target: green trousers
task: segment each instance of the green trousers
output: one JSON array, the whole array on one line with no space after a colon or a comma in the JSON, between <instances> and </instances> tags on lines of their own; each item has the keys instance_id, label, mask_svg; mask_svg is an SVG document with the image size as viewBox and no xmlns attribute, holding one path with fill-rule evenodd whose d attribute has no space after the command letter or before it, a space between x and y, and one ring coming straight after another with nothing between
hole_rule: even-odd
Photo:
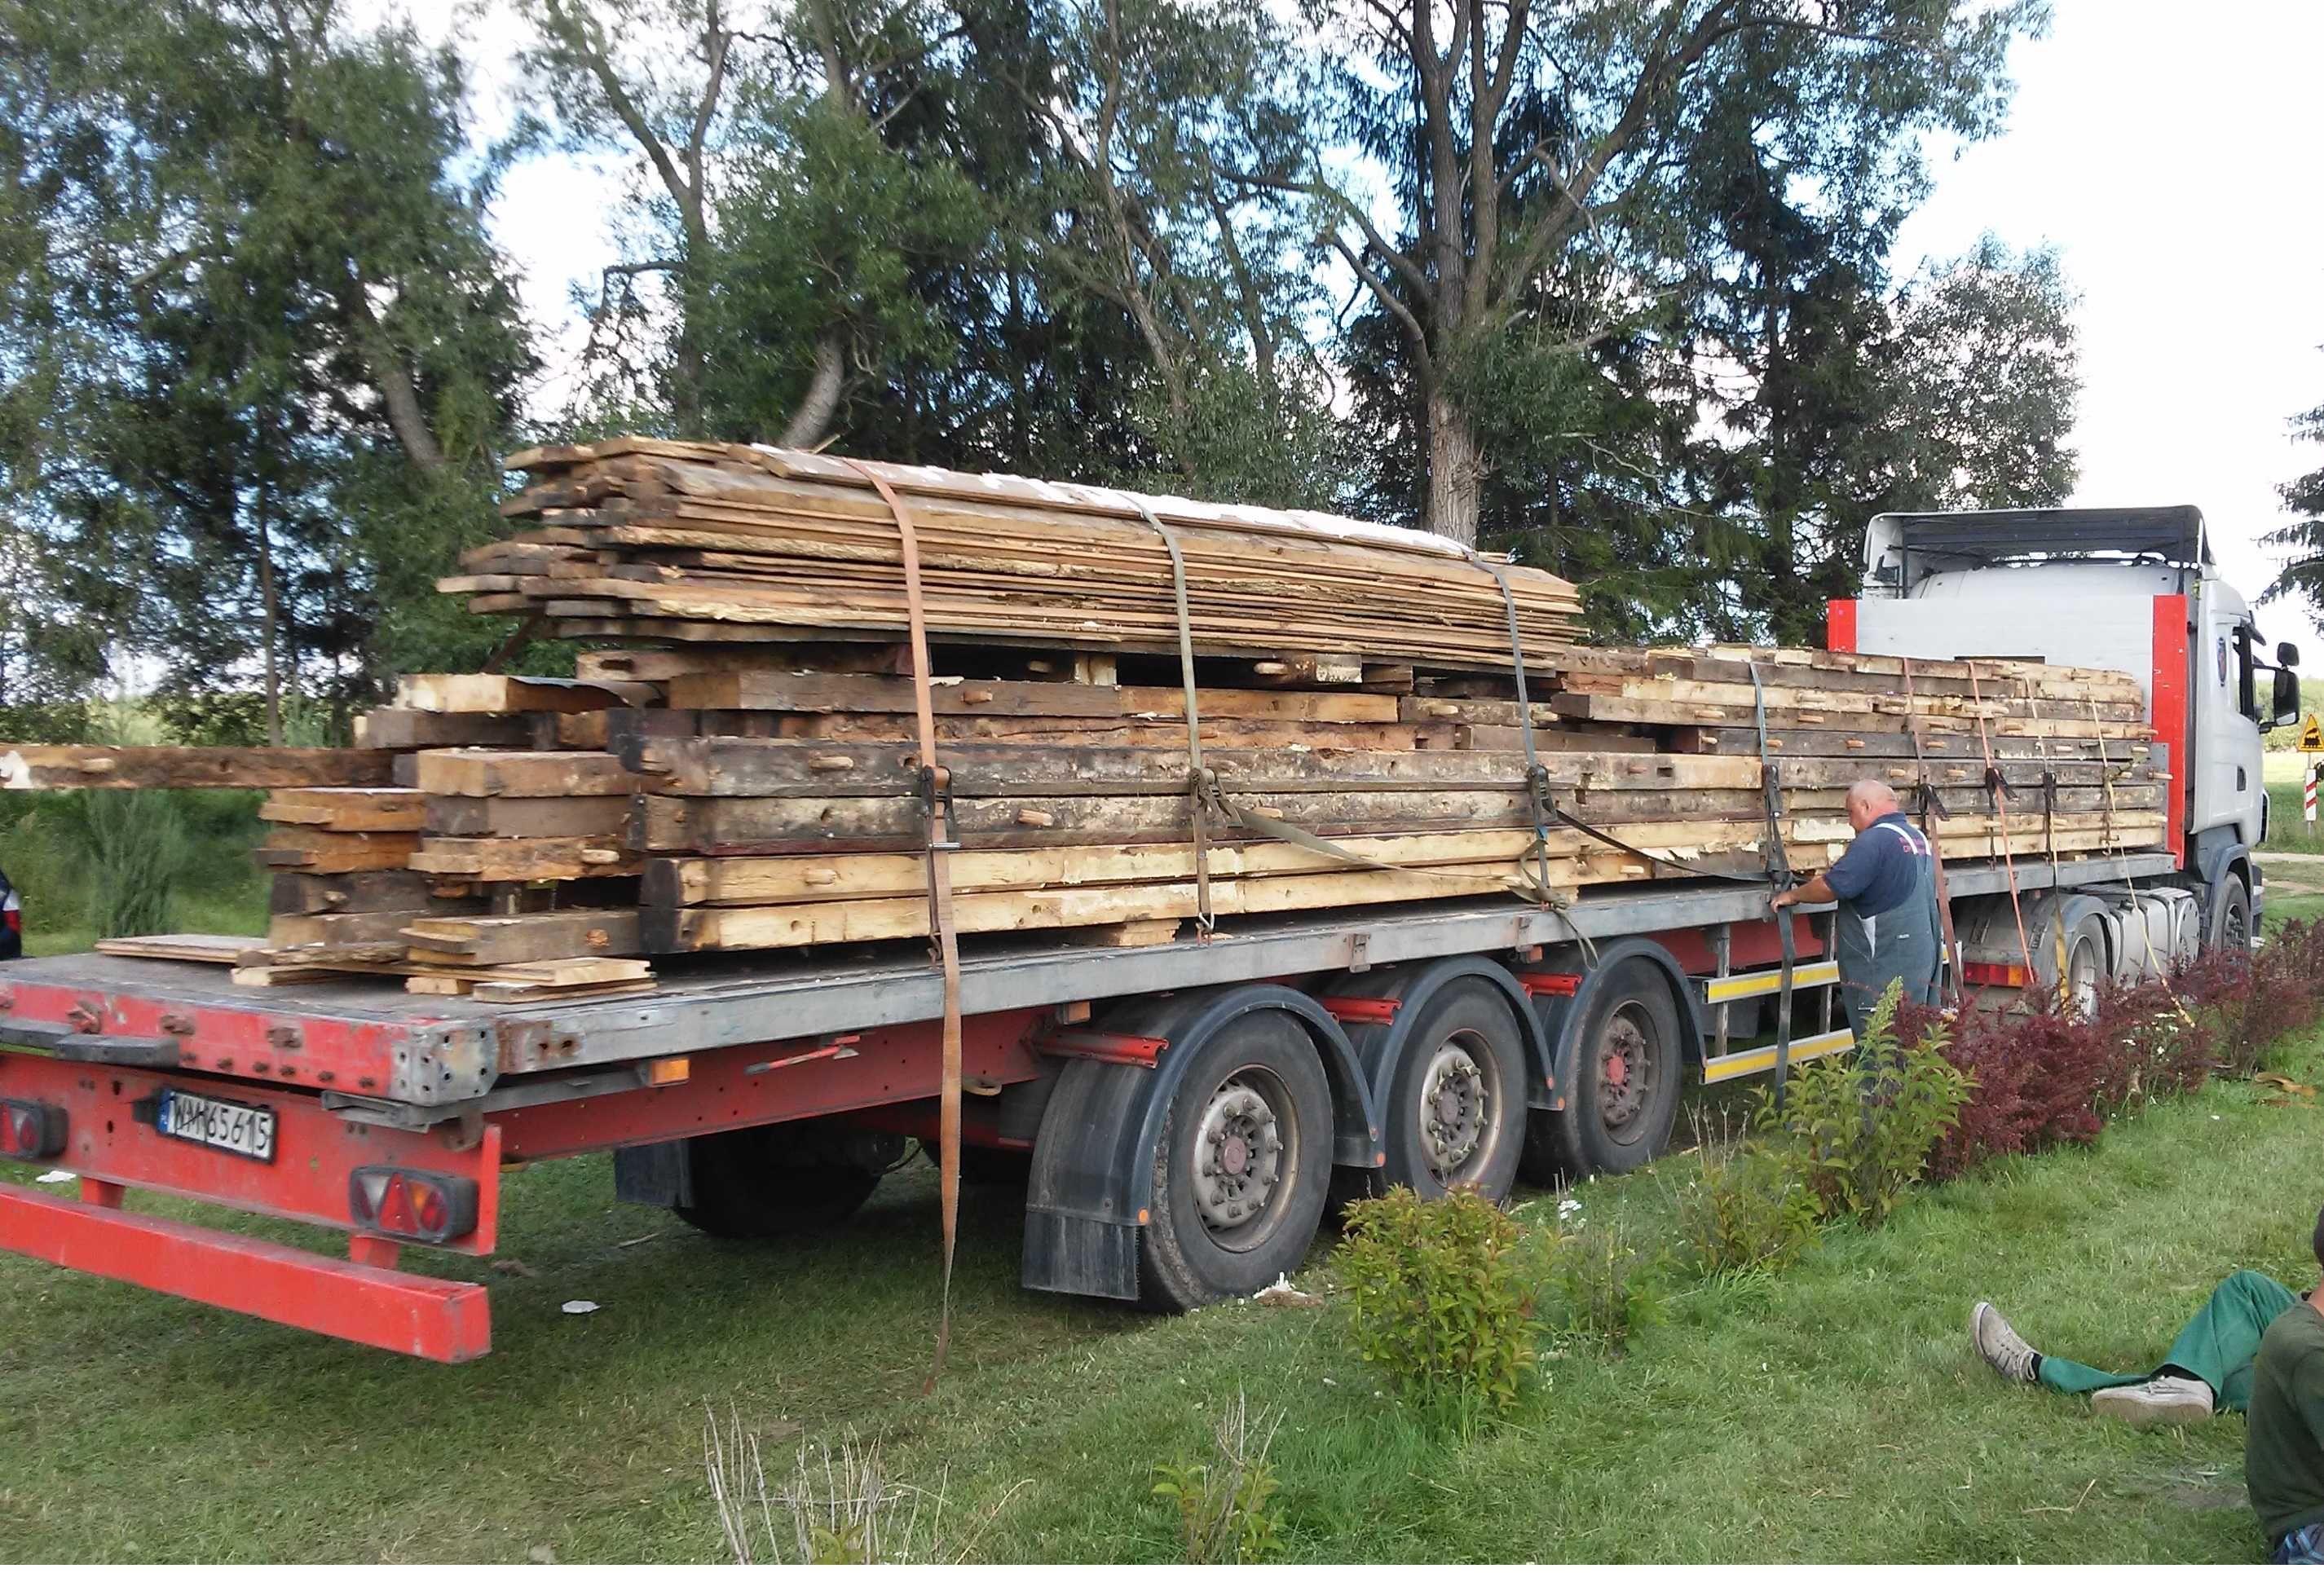
<instances>
[{"instance_id":1,"label":"green trousers","mask_svg":"<svg viewBox=\"0 0 2324 1573\"><path fill-rule=\"evenodd\" d=\"M2176 1338L2161 1366L2141 1374L2109 1373L2052 1356L2041 1356L2037 1375L2042 1384L2061 1393L2085 1394L2109 1387L2138 1384L2164 1374L2193 1375L2211 1386L2218 1407L2246 1412L2252 1394L2254 1363L2263 1336L2273 1320L2299 1298L2279 1283L2262 1274L2244 1269L2228 1276Z\"/></svg>"}]
</instances>

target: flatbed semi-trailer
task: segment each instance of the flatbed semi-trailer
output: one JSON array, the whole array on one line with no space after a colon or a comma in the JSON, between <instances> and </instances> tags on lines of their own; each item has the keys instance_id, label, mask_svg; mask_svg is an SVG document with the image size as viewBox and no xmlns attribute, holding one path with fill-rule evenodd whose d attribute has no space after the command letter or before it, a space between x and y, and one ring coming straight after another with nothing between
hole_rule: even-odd
<instances>
[{"instance_id":1,"label":"flatbed semi-trailer","mask_svg":"<svg viewBox=\"0 0 2324 1573\"><path fill-rule=\"evenodd\" d=\"M0 1079L8 1154L77 1174L78 1199L0 1185L0 1246L329 1334L441 1360L470 1359L489 1347L484 1288L394 1270L401 1244L491 1256L504 1166L612 1150L627 1194L674 1206L716 1233L772 1231L844 1216L909 1137L934 1131L942 989L925 961L725 962L671 972L654 996L563 1006L485 1005L404 994L392 979L241 989L214 966L86 954L14 962L0 971ZM1305 1251L1335 1168L1440 1187L1466 1174L1506 1192L1524 1145L1565 1169L1631 1169L1664 1149L1682 1074L1716 1081L1774 1067L1755 1007L1783 987L1780 945L1763 887L1683 882L1609 889L1556 910L1488 899L1250 924L1211 939L1124 951L1041 944L971 957L961 972L970 1143L1030 1160L1024 1274L1028 1286L1183 1304L1255 1287ZM1154 1194L1156 1145L1209 1119L1226 1157L1169 1244L1179 1261L1153 1283L1141 1237L1173 1199ZM346 1261L120 1209L127 1190L177 1195L347 1231ZM1820 916L1795 917L1795 1061L1845 1048ZM2163 854L2015 865L2036 922L2061 895L2152 882L2177 867ZM1257 1065L1197 1086L1186 1064L1227 1040L1257 1042ZM1956 902L1991 901L2014 874L1999 863L1950 868ZM784 1133L755 1173L714 1145L726 1133Z\"/></svg>"},{"instance_id":2,"label":"flatbed semi-trailer","mask_svg":"<svg viewBox=\"0 0 2324 1573\"><path fill-rule=\"evenodd\" d=\"M80 955L0 964L0 1153L77 1174L78 1198L0 1184L0 1247L378 1347L456 1362L490 1347L484 1289L397 1270L404 1244L491 1256L506 1165L611 1150L618 1191L720 1236L779 1234L844 1218L939 1116L945 985L920 951L862 961L815 955L667 959L653 993L588 1002L496 1006L403 993L394 979L242 989L200 964ZM1824 914L1795 912L1785 946L1764 882L1674 878L1597 888L1555 907L1497 897L1228 922L1211 938L1121 950L987 936L960 967L964 1141L982 1166L1018 1165L1026 1182L1025 1285L1180 1308L1260 1288L1305 1256L1336 1182L1508 1192L1520 1172L1628 1172L1665 1150L1683 1079L1725 1080L1848 1048ZM1864 597L1832 604L1831 644L1872 656L2036 658L2133 672L2147 697L2153 759L2172 772L2165 842L2147 853L1948 862L1953 980L1969 989L2086 1005L2106 981L2163 972L2202 945L2248 946L2263 904L2260 731L2297 719L2296 650L2279 646L2271 683L2248 608L2216 575L2193 509L1882 516L1870 528ZM130 1189L182 1196L346 1231L344 1260L123 1209Z\"/></svg>"}]
</instances>

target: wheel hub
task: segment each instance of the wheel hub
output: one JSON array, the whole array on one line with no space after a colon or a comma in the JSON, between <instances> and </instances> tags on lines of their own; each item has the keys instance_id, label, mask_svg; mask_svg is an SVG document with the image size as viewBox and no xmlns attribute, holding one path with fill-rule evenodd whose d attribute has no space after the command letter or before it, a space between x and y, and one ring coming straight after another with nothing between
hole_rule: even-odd
<instances>
[{"instance_id":1,"label":"wheel hub","mask_svg":"<svg viewBox=\"0 0 2324 1573\"><path fill-rule=\"evenodd\" d=\"M1486 1134L1489 1096L1485 1077L1476 1060L1459 1044L1446 1044L1431 1058L1423 1079L1421 1136L1430 1169L1441 1183L1450 1183L1480 1150Z\"/></svg>"},{"instance_id":2,"label":"wheel hub","mask_svg":"<svg viewBox=\"0 0 2324 1573\"><path fill-rule=\"evenodd\" d=\"M1274 1109L1260 1093L1240 1080L1229 1080L1208 1099L1198 1125L1194 1154L1194 1193L1197 1210L1206 1228L1215 1231L1236 1229L1260 1217L1276 1191L1284 1155L1281 1129Z\"/></svg>"},{"instance_id":3,"label":"wheel hub","mask_svg":"<svg viewBox=\"0 0 2324 1573\"><path fill-rule=\"evenodd\" d=\"M1626 1125L1638 1116L1649 1090L1633 1071L1647 1063L1648 1043L1639 1026L1626 1012L1613 1016L1600 1035L1599 1087L1600 1113L1604 1124L1610 1128Z\"/></svg>"}]
</instances>

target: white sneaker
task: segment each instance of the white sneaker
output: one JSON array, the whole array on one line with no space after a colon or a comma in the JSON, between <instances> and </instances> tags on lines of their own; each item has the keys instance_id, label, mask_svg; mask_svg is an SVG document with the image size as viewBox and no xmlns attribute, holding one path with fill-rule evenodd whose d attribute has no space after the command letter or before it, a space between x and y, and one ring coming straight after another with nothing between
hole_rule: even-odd
<instances>
[{"instance_id":1,"label":"white sneaker","mask_svg":"<svg viewBox=\"0 0 2324 1573\"><path fill-rule=\"evenodd\" d=\"M1973 1308L1969 1327L1976 1349L1996 1371L2008 1380L2025 1383L2034 1382L2039 1354L2021 1338L1990 1302L1978 1302Z\"/></svg>"},{"instance_id":2,"label":"white sneaker","mask_svg":"<svg viewBox=\"0 0 2324 1573\"><path fill-rule=\"evenodd\" d=\"M2101 1389L2091 1395L2093 1412L2143 1429L2163 1425L2186 1425L2208 1420L2215 1412L2215 1394L2209 1385L2198 1379L2167 1375L2137 1384Z\"/></svg>"}]
</instances>

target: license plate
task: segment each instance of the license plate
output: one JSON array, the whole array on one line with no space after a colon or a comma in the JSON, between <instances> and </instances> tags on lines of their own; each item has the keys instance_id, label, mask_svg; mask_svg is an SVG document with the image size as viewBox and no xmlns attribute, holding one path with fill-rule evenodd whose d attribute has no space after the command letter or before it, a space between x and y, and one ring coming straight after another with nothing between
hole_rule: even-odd
<instances>
[{"instance_id":1,"label":"license plate","mask_svg":"<svg viewBox=\"0 0 2324 1573\"><path fill-rule=\"evenodd\" d=\"M274 1156L277 1115L270 1109L198 1096L167 1089L161 1092L154 1127L163 1135L271 1164Z\"/></svg>"}]
</instances>

